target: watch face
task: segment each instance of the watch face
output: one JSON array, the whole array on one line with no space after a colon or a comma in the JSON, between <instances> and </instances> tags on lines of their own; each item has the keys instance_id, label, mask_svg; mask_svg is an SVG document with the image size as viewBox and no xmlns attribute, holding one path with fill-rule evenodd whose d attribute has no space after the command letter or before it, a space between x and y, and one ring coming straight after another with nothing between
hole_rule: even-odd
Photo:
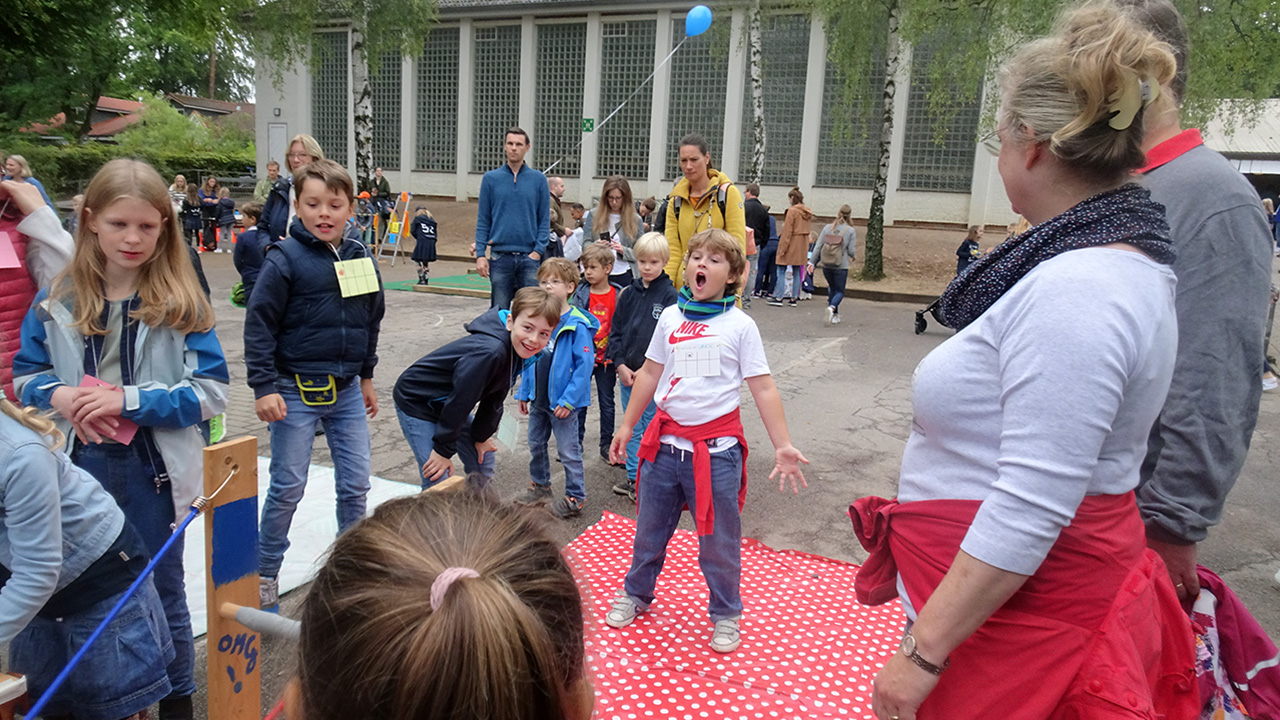
<instances>
[{"instance_id":1,"label":"watch face","mask_svg":"<svg viewBox=\"0 0 1280 720\"><path fill-rule=\"evenodd\" d=\"M914 637L909 633L905 634L901 642L901 649L905 655L910 656L915 652L915 644Z\"/></svg>"}]
</instances>

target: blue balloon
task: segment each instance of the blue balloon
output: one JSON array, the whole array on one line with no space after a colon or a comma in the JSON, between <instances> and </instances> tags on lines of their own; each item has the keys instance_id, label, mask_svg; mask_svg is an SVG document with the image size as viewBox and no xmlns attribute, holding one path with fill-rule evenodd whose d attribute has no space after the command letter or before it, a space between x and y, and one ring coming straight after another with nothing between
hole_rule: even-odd
<instances>
[{"instance_id":1,"label":"blue balloon","mask_svg":"<svg viewBox=\"0 0 1280 720\"><path fill-rule=\"evenodd\" d=\"M686 17L686 22L685 26L686 36L690 37L699 35L706 31L710 26L712 21L712 12L706 5L697 5L691 9Z\"/></svg>"}]
</instances>

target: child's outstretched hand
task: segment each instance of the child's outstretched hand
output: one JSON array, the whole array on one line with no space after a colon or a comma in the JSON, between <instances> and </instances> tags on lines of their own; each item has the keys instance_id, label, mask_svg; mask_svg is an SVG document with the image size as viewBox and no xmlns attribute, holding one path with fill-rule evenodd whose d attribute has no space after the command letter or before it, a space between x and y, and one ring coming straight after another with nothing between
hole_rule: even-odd
<instances>
[{"instance_id":1,"label":"child's outstretched hand","mask_svg":"<svg viewBox=\"0 0 1280 720\"><path fill-rule=\"evenodd\" d=\"M633 429L624 425L615 433L610 446L609 455L610 462L616 464L626 462L626 448L633 433Z\"/></svg>"},{"instance_id":2,"label":"child's outstretched hand","mask_svg":"<svg viewBox=\"0 0 1280 720\"><path fill-rule=\"evenodd\" d=\"M788 444L777 448L775 452L775 467L769 477L770 481L777 475L779 479L779 491L784 493L787 479L791 480L793 494L798 494L797 477L800 484L807 488L807 483L800 468L800 464L810 464L799 450Z\"/></svg>"}]
</instances>

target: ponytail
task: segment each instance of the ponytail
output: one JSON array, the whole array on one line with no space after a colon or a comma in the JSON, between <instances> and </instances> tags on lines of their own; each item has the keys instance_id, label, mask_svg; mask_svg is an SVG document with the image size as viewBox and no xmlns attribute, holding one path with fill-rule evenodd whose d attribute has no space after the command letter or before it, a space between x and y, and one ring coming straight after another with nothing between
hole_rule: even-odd
<instances>
[{"instance_id":1,"label":"ponytail","mask_svg":"<svg viewBox=\"0 0 1280 720\"><path fill-rule=\"evenodd\" d=\"M64 436L52 419L33 408L21 408L5 398L0 397L0 412L16 421L28 429L44 437L51 447L62 446Z\"/></svg>"}]
</instances>

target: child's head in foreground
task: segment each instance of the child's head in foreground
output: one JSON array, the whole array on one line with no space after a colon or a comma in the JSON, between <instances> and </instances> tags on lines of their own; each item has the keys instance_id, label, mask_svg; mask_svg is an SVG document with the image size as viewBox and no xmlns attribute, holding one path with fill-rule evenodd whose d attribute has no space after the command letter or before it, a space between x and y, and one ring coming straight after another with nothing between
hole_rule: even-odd
<instances>
[{"instance_id":1,"label":"child's head in foreground","mask_svg":"<svg viewBox=\"0 0 1280 720\"><path fill-rule=\"evenodd\" d=\"M594 243L584 247L580 259L584 271L583 275L588 284L595 287L608 283L609 275L614 263L615 251L608 245Z\"/></svg>"},{"instance_id":2,"label":"child's head in foreground","mask_svg":"<svg viewBox=\"0 0 1280 720\"><path fill-rule=\"evenodd\" d=\"M286 692L286 713L290 720L344 720L375 717L387 720L426 720L467 717L495 720L588 720L595 698L585 671L581 601L573 576L558 547L536 520L521 510L465 491L425 493L388 502L338 539L304 602L297 676Z\"/></svg>"},{"instance_id":3,"label":"child's head in foreground","mask_svg":"<svg viewBox=\"0 0 1280 720\"><path fill-rule=\"evenodd\" d=\"M250 228L256 225L263 211L263 204L255 201L251 201L244 203L241 207L241 213L244 219L244 227Z\"/></svg>"},{"instance_id":4,"label":"child's head in foreground","mask_svg":"<svg viewBox=\"0 0 1280 720\"><path fill-rule=\"evenodd\" d=\"M739 282L746 267L746 258L741 246L736 238L723 229L712 228L696 234L690 239L685 274L685 281L696 300L717 300L736 294Z\"/></svg>"},{"instance_id":5,"label":"child's head in foreground","mask_svg":"<svg viewBox=\"0 0 1280 720\"><path fill-rule=\"evenodd\" d=\"M536 276L540 287L547 292L565 301L572 295L580 279L576 264L564 258L548 258L539 267Z\"/></svg>"},{"instance_id":6,"label":"child's head in foreground","mask_svg":"<svg viewBox=\"0 0 1280 720\"><path fill-rule=\"evenodd\" d=\"M518 290L514 296L505 325L511 334L512 347L521 358L526 359L535 355L547 346L552 333L559 322L563 300L538 287L529 287Z\"/></svg>"},{"instance_id":7,"label":"child's head in foreground","mask_svg":"<svg viewBox=\"0 0 1280 720\"><path fill-rule=\"evenodd\" d=\"M649 283L655 280L664 270L669 261L670 253L669 244L664 235L658 232L648 232L641 236L636 242L633 249L639 274L645 283Z\"/></svg>"},{"instance_id":8,"label":"child's head in foreground","mask_svg":"<svg viewBox=\"0 0 1280 720\"><path fill-rule=\"evenodd\" d=\"M321 159L309 163L294 174L294 182L297 194L296 205L296 215L307 230L317 238L335 245L340 244L345 226L353 211L354 189L351 177L343 167L333 160Z\"/></svg>"}]
</instances>

